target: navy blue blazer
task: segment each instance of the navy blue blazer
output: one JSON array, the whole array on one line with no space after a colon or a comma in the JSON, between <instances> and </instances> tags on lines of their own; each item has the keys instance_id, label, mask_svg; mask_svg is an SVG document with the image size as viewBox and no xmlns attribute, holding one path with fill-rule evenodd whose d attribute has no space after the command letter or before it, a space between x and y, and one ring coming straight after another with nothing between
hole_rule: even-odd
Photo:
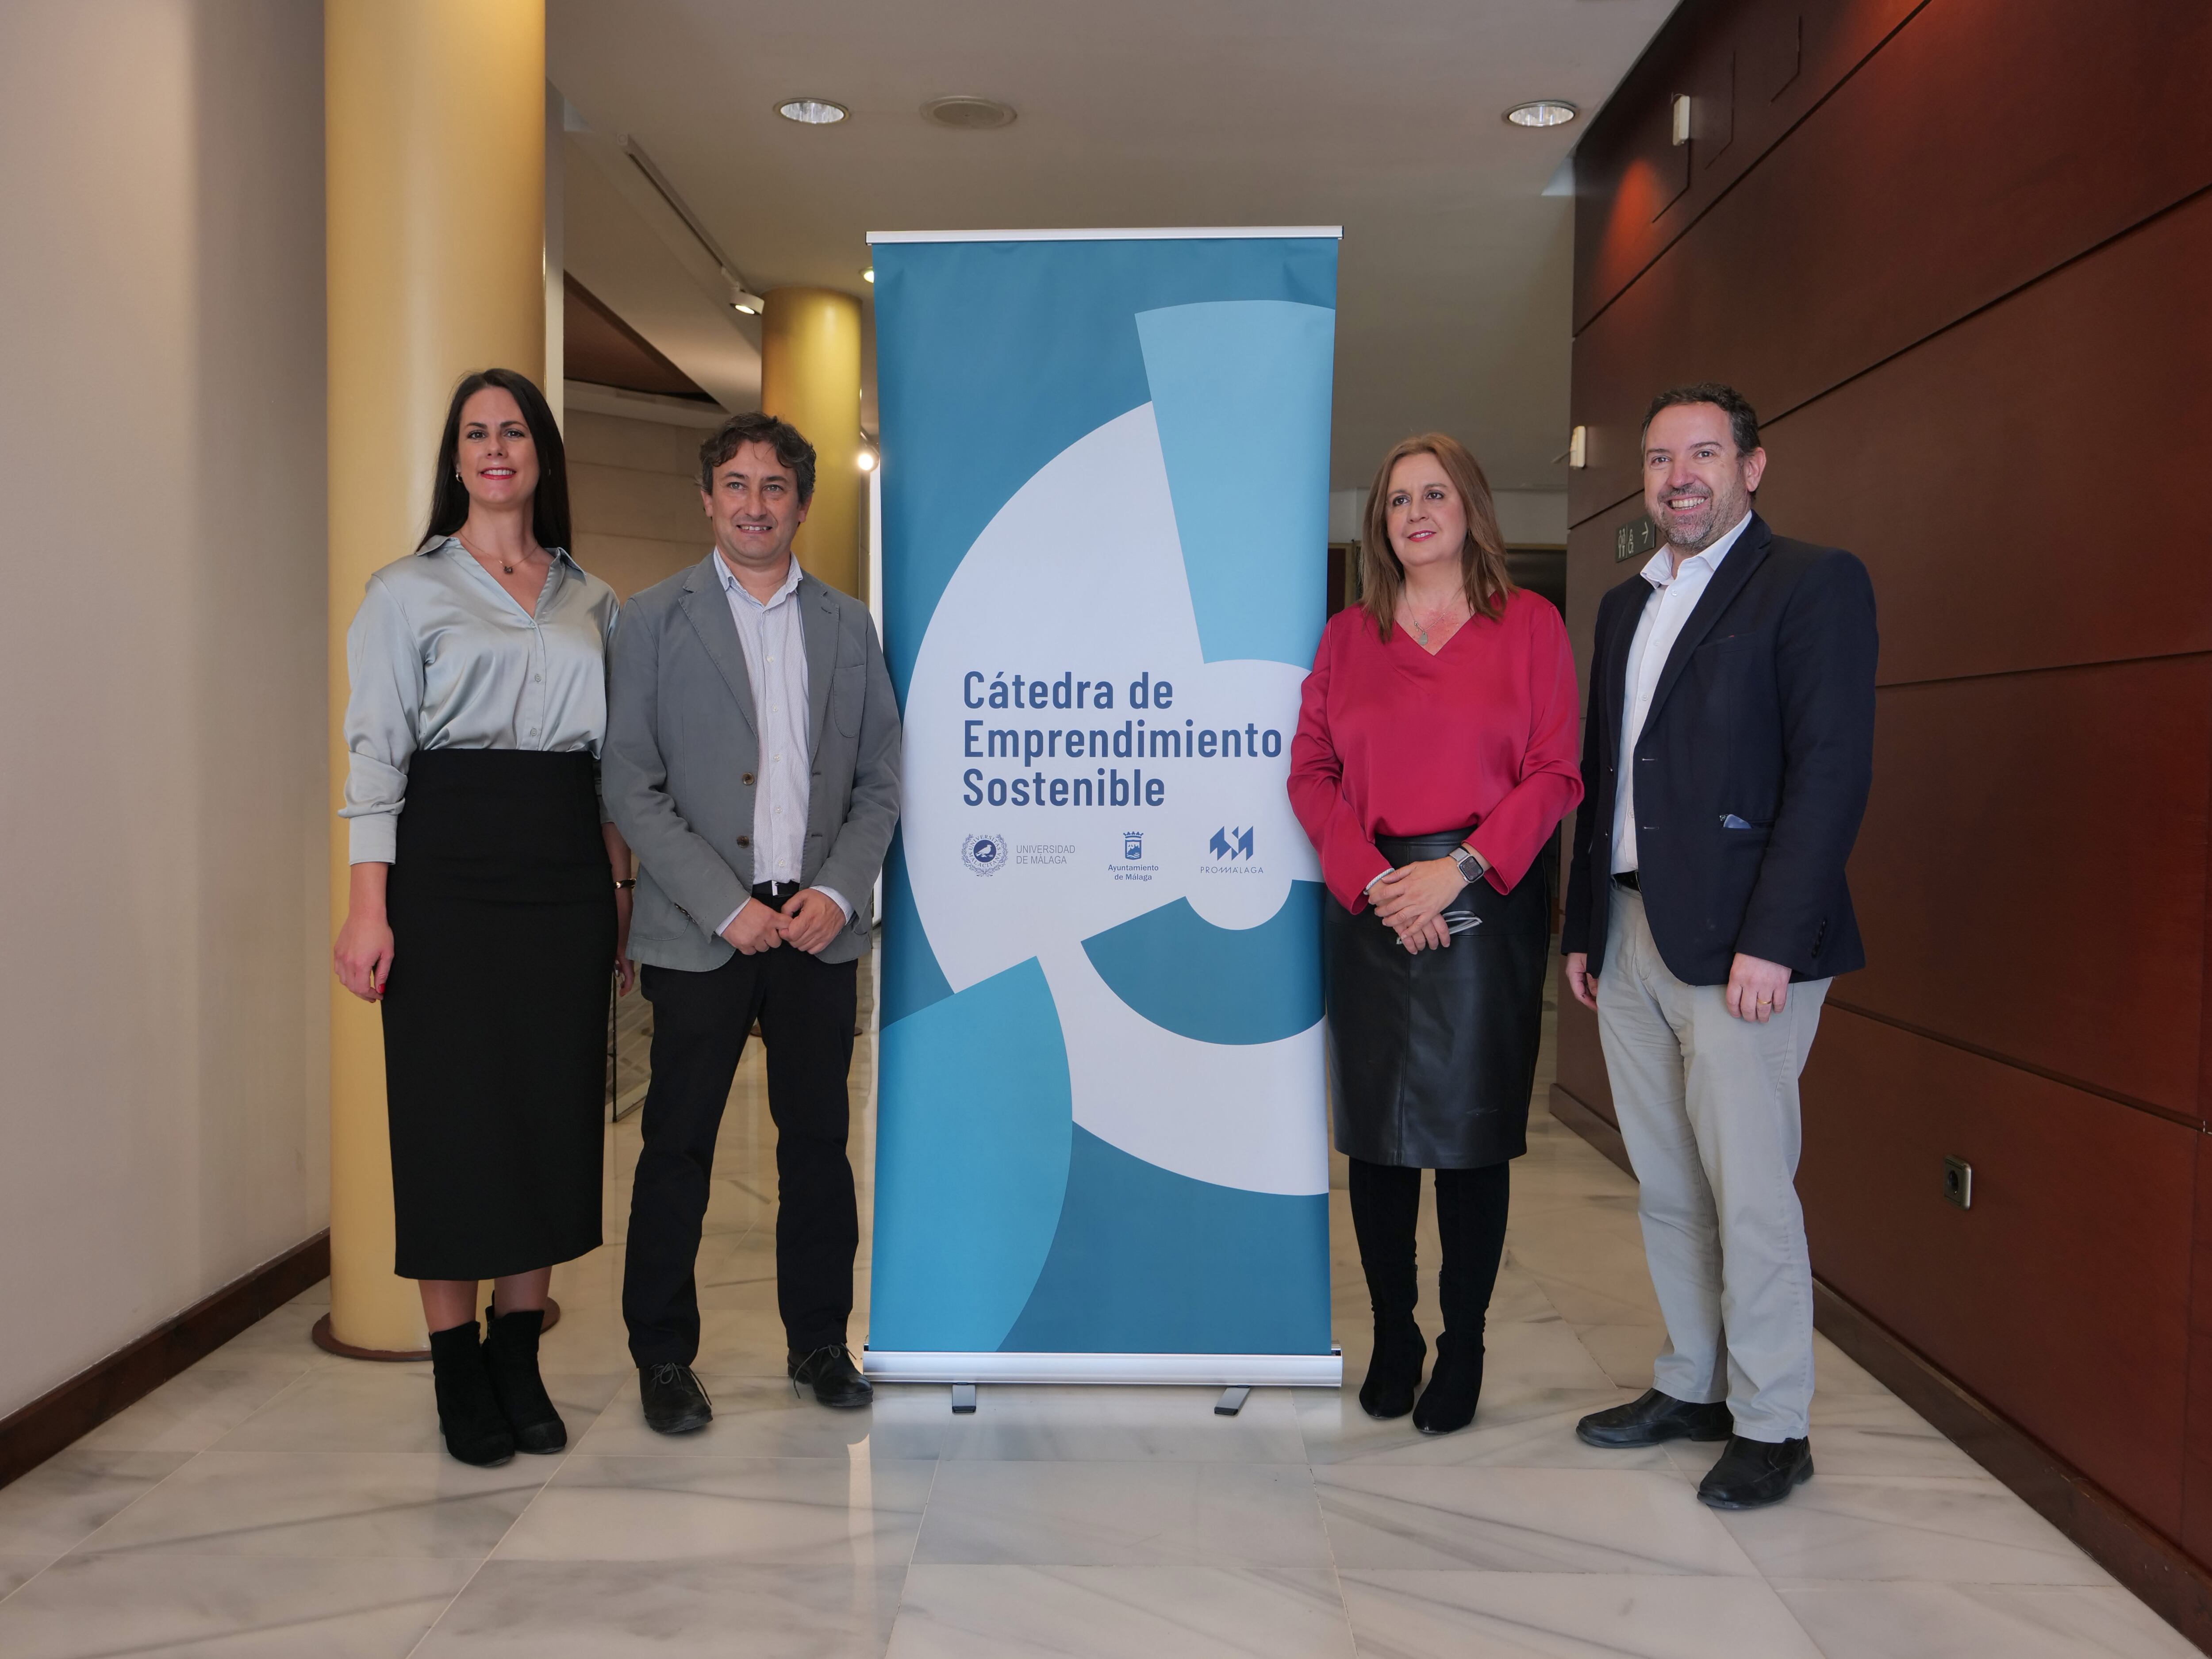
<instances>
[{"instance_id":1,"label":"navy blue blazer","mask_svg":"<svg viewBox=\"0 0 2212 1659\"><path fill-rule=\"evenodd\" d=\"M1877 635L1873 589L1864 565L1850 553L1777 537L1755 513L1693 609L1667 659L1633 757L1640 890L1657 948L1668 969L1686 984L1724 985L1737 952L1788 965L1795 980L1819 979L1863 967L1864 954L1844 872L1864 810L1871 778ZM1638 574L1606 593L1597 616L1582 766L1585 794L1577 819L1562 933L1563 951L1587 953L1592 973L1604 963L1627 657L1644 608L1658 592Z\"/></svg>"}]
</instances>

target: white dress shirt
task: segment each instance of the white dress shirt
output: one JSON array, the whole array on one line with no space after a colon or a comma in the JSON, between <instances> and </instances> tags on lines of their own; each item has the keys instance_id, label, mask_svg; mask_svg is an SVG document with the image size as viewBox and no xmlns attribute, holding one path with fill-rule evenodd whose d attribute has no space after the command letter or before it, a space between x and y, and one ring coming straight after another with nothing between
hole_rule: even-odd
<instances>
[{"instance_id":1,"label":"white dress shirt","mask_svg":"<svg viewBox=\"0 0 2212 1659\"><path fill-rule=\"evenodd\" d=\"M534 611L521 605L450 535L374 573L346 636L350 690L343 722L349 763L340 816L349 821L349 862L394 862L397 821L405 804L408 763L416 751L444 749L599 752L606 726L605 652L620 605L610 586L582 571L564 550L554 548Z\"/></svg>"},{"instance_id":2,"label":"white dress shirt","mask_svg":"<svg viewBox=\"0 0 2212 1659\"><path fill-rule=\"evenodd\" d=\"M1694 556L1676 561L1672 548L1661 548L1639 573L1658 592L1656 601L1647 600L1631 644L1626 665L1613 839L1613 870L1615 874L1639 869L1633 801L1635 749L1668 659L1680 632L1720 565L1750 520L1749 513L1711 545Z\"/></svg>"},{"instance_id":3,"label":"white dress shirt","mask_svg":"<svg viewBox=\"0 0 2212 1659\"><path fill-rule=\"evenodd\" d=\"M797 594L803 571L795 559L791 562L786 580L766 603L757 599L737 580L718 549L713 564L725 592L745 659L760 742L752 845L755 883L796 883L801 879L811 787L808 678L801 611ZM825 887L817 888L836 903L849 922L853 908L842 894ZM742 903L716 930L723 933L743 910Z\"/></svg>"}]
</instances>

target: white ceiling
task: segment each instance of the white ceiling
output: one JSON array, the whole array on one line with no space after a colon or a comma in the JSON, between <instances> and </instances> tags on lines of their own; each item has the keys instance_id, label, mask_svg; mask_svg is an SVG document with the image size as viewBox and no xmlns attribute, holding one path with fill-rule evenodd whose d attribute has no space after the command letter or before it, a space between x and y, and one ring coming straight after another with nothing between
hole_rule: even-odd
<instances>
[{"instance_id":1,"label":"white ceiling","mask_svg":"<svg viewBox=\"0 0 2212 1659\"><path fill-rule=\"evenodd\" d=\"M757 339L720 303L708 261L675 219L616 165L623 137L639 142L755 290L800 283L866 295L868 230L1342 223L1334 487L1364 485L1382 451L1405 433L1438 427L1468 441L1500 489L1562 489L1568 404L1571 200L1540 193L1583 125L1528 131L1502 122L1504 107L1534 96L1563 97L1593 112L1670 11L1674 0L1132 0L1085 6L1046 0L549 0L549 73L586 125L565 146L567 261L578 276L718 398L757 387ZM963 92L1009 102L1020 118L996 132L946 132L921 118L925 100ZM847 104L852 118L831 128L804 128L777 117L775 103L804 94Z\"/></svg>"}]
</instances>

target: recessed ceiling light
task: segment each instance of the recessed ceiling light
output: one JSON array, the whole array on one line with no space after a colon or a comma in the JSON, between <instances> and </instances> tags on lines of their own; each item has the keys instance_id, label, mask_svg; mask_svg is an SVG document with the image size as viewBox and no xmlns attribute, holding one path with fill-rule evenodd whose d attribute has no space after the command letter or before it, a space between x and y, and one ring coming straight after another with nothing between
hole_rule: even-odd
<instances>
[{"instance_id":1,"label":"recessed ceiling light","mask_svg":"<svg viewBox=\"0 0 2212 1659\"><path fill-rule=\"evenodd\" d=\"M1510 124L1528 128L1547 128L1567 124L1576 118L1579 112L1576 106L1564 100L1537 100L1515 106L1504 112L1504 119Z\"/></svg>"},{"instance_id":2,"label":"recessed ceiling light","mask_svg":"<svg viewBox=\"0 0 2212 1659\"><path fill-rule=\"evenodd\" d=\"M875 280L875 273L872 264L860 270L860 274L864 281L872 284Z\"/></svg>"},{"instance_id":3,"label":"recessed ceiling light","mask_svg":"<svg viewBox=\"0 0 2212 1659\"><path fill-rule=\"evenodd\" d=\"M964 131L988 130L1006 126L1017 118L1013 107L1001 102L974 95L953 95L932 100L921 107L924 118L939 126Z\"/></svg>"},{"instance_id":4,"label":"recessed ceiling light","mask_svg":"<svg viewBox=\"0 0 2212 1659\"><path fill-rule=\"evenodd\" d=\"M850 112L845 106L833 101L812 97L801 97L785 101L778 106L778 114L789 120L805 125L832 125L844 120Z\"/></svg>"}]
</instances>

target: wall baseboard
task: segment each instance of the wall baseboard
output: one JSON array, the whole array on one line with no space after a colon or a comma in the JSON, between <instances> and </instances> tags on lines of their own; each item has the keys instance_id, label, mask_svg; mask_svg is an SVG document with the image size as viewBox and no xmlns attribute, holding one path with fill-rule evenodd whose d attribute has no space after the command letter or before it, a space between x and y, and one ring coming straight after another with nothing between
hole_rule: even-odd
<instances>
[{"instance_id":1,"label":"wall baseboard","mask_svg":"<svg viewBox=\"0 0 2212 1659\"><path fill-rule=\"evenodd\" d=\"M2212 1572L2087 1476L1958 1382L1869 1312L1815 1277L1815 1328L2026 1502L2200 1650L2212 1655ZM1632 1176L1620 1132L1585 1103L1554 1084L1548 1097L1551 1112Z\"/></svg>"},{"instance_id":2,"label":"wall baseboard","mask_svg":"<svg viewBox=\"0 0 2212 1659\"><path fill-rule=\"evenodd\" d=\"M328 1276L329 1237L325 1230L252 1270L0 1420L0 1487L13 1481L211 1352L281 1305Z\"/></svg>"}]
</instances>

